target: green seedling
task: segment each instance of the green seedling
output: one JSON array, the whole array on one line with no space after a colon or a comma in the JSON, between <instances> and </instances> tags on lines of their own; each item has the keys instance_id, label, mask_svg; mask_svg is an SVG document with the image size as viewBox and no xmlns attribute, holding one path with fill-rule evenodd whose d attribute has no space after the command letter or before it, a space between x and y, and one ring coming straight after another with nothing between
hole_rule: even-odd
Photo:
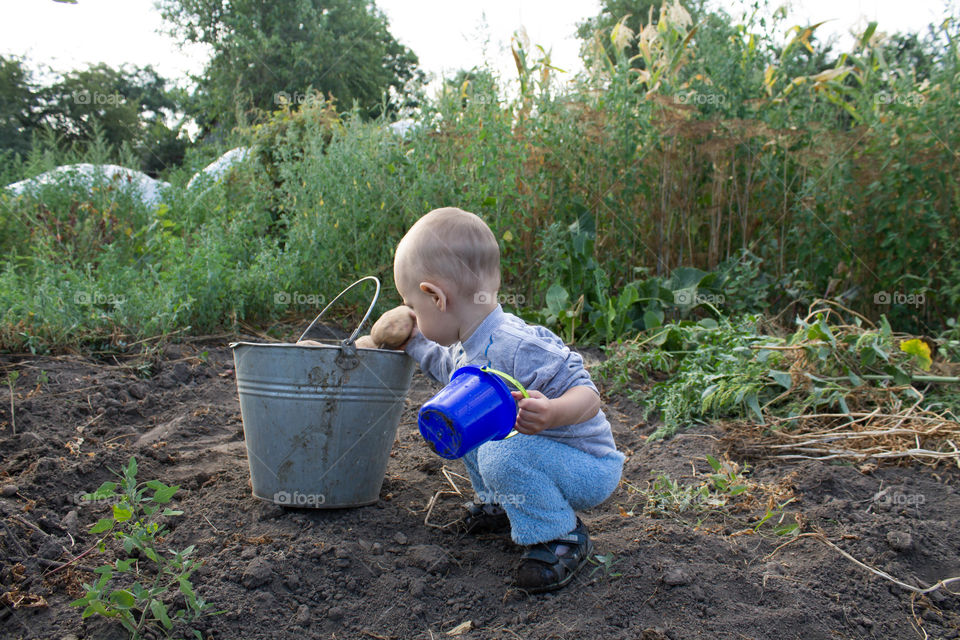
<instances>
[{"instance_id":1,"label":"green seedling","mask_svg":"<svg viewBox=\"0 0 960 640\"><path fill-rule=\"evenodd\" d=\"M746 491L748 487L743 482L736 469L728 463L722 463L711 455L707 454L705 458L715 473L710 475L710 481L714 489L718 492L726 494L732 497L740 494Z\"/></svg>"},{"instance_id":2,"label":"green seedling","mask_svg":"<svg viewBox=\"0 0 960 640\"><path fill-rule=\"evenodd\" d=\"M595 565L588 577L592 577L597 571L601 571L601 578L620 578L622 573L613 571L614 566L620 560L611 552L606 554L595 554L587 559Z\"/></svg>"},{"instance_id":3,"label":"green seedling","mask_svg":"<svg viewBox=\"0 0 960 640\"><path fill-rule=\"evenodd\" d=\"M166 507L178 490L178 486L169 486L156 479L141 484L136 481L137 464L132 456L122 473L115 473L121 482L105 482L95 492L82 496L87 501L106 501L112 504L110 517L101 518L89 531L94 534L105 534L97 544L101 553L107 553L107 541L111 538L119 544L118 558L95 569L96 580L83 586L86 592L84 596L72 602L71 606L83 608L83 619L96 615L117 620L129 634L131 640L160 637L172 638L177 626L190 623L201 617L223 612L211 612L212 605L197 595L191 582L191 574L203 563L191 558L196 548L192 545L181 551L163 550L161 546L166 529L161 522L163 518L182 515L182 511ZM192 636L202 640L202 635L198 630L188 629Z\"/></svg>"},{"instance_id":4,"label":"green seedling","mask_svg":"<svg viewBox=\"0 0 960 640\"><path fill-rule=\"evenodd\" d=\"M768 508L765 514L757 523L753 528L754 532L758 532L762 525L766 523L776 516L779 516L775 524L772 524L773 533L777 536L784 536L799 533L799 524L795 522L791 523L783 523L787 513L782 510L786 505L794 501L793 497L783 503L775 505L774 509Z\"/></svg>"}]
</instances>

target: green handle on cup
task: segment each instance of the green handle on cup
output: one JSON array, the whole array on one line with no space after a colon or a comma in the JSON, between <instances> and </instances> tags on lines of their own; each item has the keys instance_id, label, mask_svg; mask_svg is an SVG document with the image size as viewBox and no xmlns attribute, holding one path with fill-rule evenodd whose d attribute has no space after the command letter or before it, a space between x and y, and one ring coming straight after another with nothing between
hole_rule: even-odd
<instances>
[{"instance_id":1,"label":"green handle on cup","mask_svg":"<svg viewBox=\"0 0 960 640\"><path fill-rule=\"evenodd\" d=\"M487 367L481 367L481 370L498 376L514 386L521 392L524 398L530 398L529 394L521 383L507 373ZM503 438L506 439L515 436L520 432L514 430Z\"/></svg>"}]
</instances>

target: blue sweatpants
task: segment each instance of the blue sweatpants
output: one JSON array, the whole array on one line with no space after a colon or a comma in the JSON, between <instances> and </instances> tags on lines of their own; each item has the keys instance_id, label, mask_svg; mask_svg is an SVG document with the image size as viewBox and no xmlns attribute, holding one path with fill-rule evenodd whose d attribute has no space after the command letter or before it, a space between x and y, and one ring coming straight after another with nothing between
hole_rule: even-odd
<instances>
[{"instance_id":1,"label":"blue sweatpants","mask_svg":"<svg viewBox=\"0 0 960 640\"><path fill-rule=\"evenodd\" d=\"M575 510L584 510L599 504L609 497L619 484L625 455L617 451L600 458L565 444L540 436L519 434L504 440L488 442L462 457L480 502L499 503L506 511L511 524L511 537L517 544L530 545L555 539L573 530L577 524Z\"/></svg>"}]
</instances>

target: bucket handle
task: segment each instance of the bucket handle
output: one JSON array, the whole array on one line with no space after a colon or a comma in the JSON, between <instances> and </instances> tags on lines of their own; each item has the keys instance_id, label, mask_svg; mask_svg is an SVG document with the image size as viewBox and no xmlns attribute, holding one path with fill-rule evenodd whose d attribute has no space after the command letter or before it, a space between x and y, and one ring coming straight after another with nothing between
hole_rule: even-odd
<instances>
[{"instance_id":1,"label":"bucket handle","mask_svg":"<svg viewBox=\"0 0 960 640\"><path fill-rule=\"evenodd\" d=\"M499 376L517 388L522 394L525 399L530 397L527 391L522 384L513 377L501 371L490 368L491 367L481 367L482 371Z\"/></svg>"},{"instance_id":2,"label":"bucket handle","mask_svg":"<svg viewBox=\"0 0 960 640\"><path fill-rule=\"evenodd\" d=\"M522 394L524 398L530 398L529 394L523 385L513 377L508 374L507 373L484 366L480 369L485 372L499 376L517 388ZM504 440L510 438L519 434L520 433L513 428L508 435L503 438Z\"/></svg>"},{"instance_id":3,"label":"bucket handle","mask_svg":"<svg viewBox=\"0 0 960 640\"><path fill-rule=\"evenodd\" d=\"M352 345L360 331L367 321L377 301L380 291L380 280L374 276L365 276L347 287L342 291L328 304L323 309L310 324L297 341L300 342L320 319L329 308L347 292L359 284L365 281L372 280L376 285L376 289L371 303L361 321L351 335L340 344L343 346Z\"/></svg>"}]
</instances>

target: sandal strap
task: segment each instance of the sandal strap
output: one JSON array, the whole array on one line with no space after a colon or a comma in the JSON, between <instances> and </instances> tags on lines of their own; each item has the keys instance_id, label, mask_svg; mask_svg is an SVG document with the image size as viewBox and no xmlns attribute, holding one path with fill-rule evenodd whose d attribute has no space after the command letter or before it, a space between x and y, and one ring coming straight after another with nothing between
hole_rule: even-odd
<instances>
[{"instance_id":1,"label":"sandal strap","mask_svg":"<svg viewBox=\"0 0 960 640\"><path fill-rule=\"evenodd\" d=\"M530 547L523 553L521 560L532 560L541 562L547 565L555 565L562 562L562 559L556 555L555 551L549 547L546 543L541 543Z\"/></svg>"},{"instance_id":2,"label":"sandal strap","mask_svg":"<svg viewBox=\"0 0 960 640\"><path fill-rule=\"evenodd\" d=\"M549 542L539 543L530 547L523 553L521 560L534 560L549 565L561 564L570 568L571 562L574 567L579 564L583 556L588 552L590 544L588 535L578 531L574 531ZM568 547L568 551L560 557L556 552L557 548L562 545Z\"/></svg>"}]
</instances>

